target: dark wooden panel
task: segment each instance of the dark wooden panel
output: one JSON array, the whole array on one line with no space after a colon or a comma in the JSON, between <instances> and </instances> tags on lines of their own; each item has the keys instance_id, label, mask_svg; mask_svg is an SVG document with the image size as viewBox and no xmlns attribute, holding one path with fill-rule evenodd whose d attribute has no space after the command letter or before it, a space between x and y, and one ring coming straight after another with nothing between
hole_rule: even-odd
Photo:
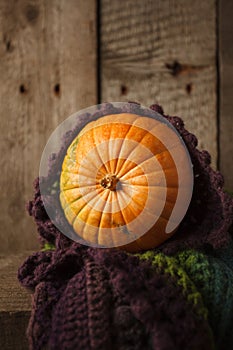
<instances>
[{"instance_id":1,"label":"dark wooden panel","mask_svg":"<svg viewBox=\"0 0 233 350\"><path fill-rule=\"evenodd\" d=\"M35 226L24 210L25 202L32 197L32 182L38 174L40 157L48 137L58 124L71 114L82 108L96 103L96 33L95 29L96 13L96 5L95 0L50 0L29 0L10 1L0 0L0 55L1 59L0 70L0 110L1 130L0 147L1 151L0 164L1 171L0 182L1 193L0 212L0 251L21 251L38 247L36 241Z\"/></svg>"},{"instance_id":2,"label":"dark wooden panel","mask_svg":"<svg viewBox=\"0 0 233 350\"><path fill-rule=\"evenodd\" d=\"M3 350L25 350L29 349L28 342L26 336L26 330L30 315L29 311L25 312L15 312L7 313L1 312L0 315L1 334L0 335L0 348Z\"/></svg>"},{"instance_id":3,"label":"dark wooden panel","mask_svg":"<svg viewBox=\"0 0 233 350\"><path fill-rule=\"evenodd\" d=\"M101 49L102 101L123 101L132 100L140 102L147 106L155 102L163 105L165 112L172 115L177 114L185 120L187 128L196 134L199 140L199 147L207 149L212 154L213 164L216 164L217 154L216 79L216 4L214 0L201 1L197 0L192 1L180 0L128 0L124 1L112 0L101 0Z\"/></svg>"},{"instance_id":4,"label":"dark wooden panel","mask_svg":"<svg viewBox=\"0 0 233 350\"><path fill-rule=\"evenodd\" d=\"M225 178L225 187L228 189L233 191L233 19L232 21L233 13L233 2L230 0L219 0L219 52L220 74L220 147L220 169L223 173Z\"/></svg>"},{"instance_id":5,"label":"dark wooden panel","mask_svg":"<svg viewBox=\"0 0 233 350\"><path fill-rule=\"evenodd\" d=\"M12 256L0 256L0 330L0 349L7 350L24 350L28 349L28 345L26 337L26 330L30 316L31 302L31 296L25 289L21 287L17 279L17 272L18 268L25 258L30 252Z\"/></svg>"}]
</instances>

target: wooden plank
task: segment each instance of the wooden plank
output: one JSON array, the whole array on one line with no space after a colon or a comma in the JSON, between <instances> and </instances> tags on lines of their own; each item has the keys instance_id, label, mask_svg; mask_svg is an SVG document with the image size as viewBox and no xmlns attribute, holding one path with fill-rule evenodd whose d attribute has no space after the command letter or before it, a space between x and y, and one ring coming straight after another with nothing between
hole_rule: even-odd
<instances>
[{"instance_id":1,"label":"wooden plank","mask_svg":"<svg viewBox=\"0 0 233 350\"><path fill-rule=\"evenodd\" d=\"M228 189L233 191L233 141L232 143L233 135L233 97L233 47L232 43L233 33L233 23L232 19L233 11L233 2L229 0L219 0L219 53L220 75L220 116L219 120L220 124L220 169L224 175L225 179L225 187Z\"/></svg>"},{"instance_id":2,"label":"wooden plank","mask_svg":"<svg viewBox=\"0 0 233 350\"><path fill-rule=\"evenodd\" d=\"M13 349L22 350L28 350L28 342L26 336L26 330L30 315L30 312L13 312L11 313L7 313L5 316L4 313L0 313L0 323L1 327L0 344L1 349L6 350L15 350Z\"/></svg>"},{"instance_id":3,"label":"wooden plank","mask_svg":"<svg viewBox=\"0 0 233 350\"><path fill-rule=\"evenodd\" d=\"M216 9L214 0L199 1L173 0L160 0L156 1L148 0L129 0L125 1L111 0L101 0L101 53L102 101L137 101L147 106L156 102L162 105L166 114L182 116L188 129L197 135L199 142L199 148L206 149L211 153L213 164L216 165L217 153L217 128L216 105Z\"/></svg>"},{"instance_id":4,"label":"wooden plank","mask_svg":"<svg viewBox=\"0 0 233 350\"><path fill-rule=\"evenodd\" d=\"M28 345L26 337L26 330L30 316L31 302L30 294L22 287L20 285L17 279L17 270L29 253L28 251L27 253L10 256L1 255L0 258L0 326L1 330L0 335L0 349L8 350L17 349L23 350L28 349Z\"/></svg>"},{"instance_id":5,"label":"wooden plank","mask_svg":"<svg viewBox=\"0 0 233 350\"><path fill-rule=\"evenodd\" d=\"M26 201L32 197L32 185L34 178L38 176L39 163L42 152L48 137L59 123L73 113L80 109L96 103L96 35L95 31L96 11L95 0L50 0L28 0L10 1L0 0L0 55L1 59L0 70L0 107L1 129L0 147L1 151L0 164L1 171L0 184L1 192L0 213L0 251L22 251L26 249L33 249L37 247L36 229L32 219L28 217L24 209Z\"/></svg>"}]
</instances>

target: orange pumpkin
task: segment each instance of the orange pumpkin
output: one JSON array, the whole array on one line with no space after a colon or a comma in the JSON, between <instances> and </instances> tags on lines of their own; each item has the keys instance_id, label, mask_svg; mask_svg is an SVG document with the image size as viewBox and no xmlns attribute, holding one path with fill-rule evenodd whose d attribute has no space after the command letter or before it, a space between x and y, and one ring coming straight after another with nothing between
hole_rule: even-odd
<instances>
[{"instance_id":1,"label":"orange pumpkin","mask_svg":"<svg viewBox=\"0 0 233 350\"><path fill-rule=\"evenodd\" d=\"M121 114L104 116L86 125L72 142L67 151L62 167L60 182L60 201L66 217L76 234L92 246L111 247L120 247L129 251L138 251L155 247L162 243L174 234L186 212L192 195L193 177L192 165L186 148L181 138L172 126L167 122L144 116L128 113L119 113Z\"/></svg>"}]
</instances>

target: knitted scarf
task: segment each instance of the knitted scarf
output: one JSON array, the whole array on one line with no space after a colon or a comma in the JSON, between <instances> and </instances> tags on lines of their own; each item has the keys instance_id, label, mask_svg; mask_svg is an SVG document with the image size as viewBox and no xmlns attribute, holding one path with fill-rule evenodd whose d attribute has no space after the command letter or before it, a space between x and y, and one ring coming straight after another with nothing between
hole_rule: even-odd
<instances>
[{"instance_id":1,"label":"knitted scarf","mask_svg":"<svg viewBox=\"0 0 233 350\"><path fill-rule=\"evenodd\" d=\"M31 316L27 332L30 348L35 350L46 349L114 350L181 349L229 349L233 347L233 245L230 229L233 219L233 200L223 189L223 178L221 174L210 167L210 155L205 151L198 151L196 137L185 129L183 121L179 118L164 115L162 108L154 104L151 109L160 113L177 129L188 148L193 165L194 177L194 187L192 199L187 213L175 235L156 249L136 254L131 254L115 249L100 249L83 246L67 238L55 227L45 211L40 191L38 178L35 182L35 192L34 199L28 203L28 211L35 219L43 249L31 255L20 268L18 274L19 281L26 287L34 290ZM85 114L75 128L64 136L63 145L59 153L51 157L47 185L52 187L59 177L59 166L71 141L83 125L83 121L91 117ZM96 113L96 117L106 114L114 107L105 103ZM48 194L47 201L53 205L57 205L56 198ZM129 112L133 112L134 104L131 104ZM115 107L115 114L123 110ZM59 209L60 221L64 220Z\"/></svg>"}]
</instances>

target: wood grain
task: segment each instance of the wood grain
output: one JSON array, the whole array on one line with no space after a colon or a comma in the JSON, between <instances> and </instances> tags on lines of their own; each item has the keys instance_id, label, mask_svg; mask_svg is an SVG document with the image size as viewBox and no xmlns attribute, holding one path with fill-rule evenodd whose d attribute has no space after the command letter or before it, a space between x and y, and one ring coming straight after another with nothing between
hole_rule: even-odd
<instances>
[{"instance_id":1,"label":"wood grain","mask_svg":"<svg viewBox=\"0 0 233 350\"><path fill-rule=\"evenodd\" d=\"M219 0L219 52L220 74L220 151L220 171L224 174L225 182L225 187L233 192L233 114L233 47L232 43L233 33L233 23L232 19L233 13L233 2L229 0Z\"/></svg>"},{"instance_id":2,"label":"wood grain","mask_svg":"<svg viewBox=\"0 0 233 350\"><path fill-rule=\"evenodd\" d=\"M147 106L155 102L161 104L167 114L178 115L184 119L187 129L196 134L199 140L199 148L208 150L212 156L213 165L216 165L217 153L216 81L216 9L214 0L199 1L173 0L160 0L156 1L150 0L129 0L125 1L111 0L101 0L101 51L102 101L137 101Z\"/></svg>"},{"instance_id":3,"label":"wood grain","mask_svg":"<svg viewBox=\"0 0 233 350\"><path fill-rule=\"evenodd\" d=\"M30 316L31 302L30 293L26 291L23 287L21 287L17 279L17 271L22 262L30 252L27 252L12 256L0 255L0 323L1 327L0 338L0 349L9 350L17 349L22 350L28 349L28 344L26 338L26 330Z\"/></svg>"},{"instance_id":4,"label":"wood grain","mask_svg":"<svg viewBox=\"0 0 233 350\"><path fill-rule=\"evenodd\" d=\"M32 185L34 178L38 176L40 158L48 137L59 123L73 113L80 109L96 103L96 35L95 31L96 11L95 0L50 0L28 0L10 1L0 0L0 56L1 60L0 69L0 108L1 128L0 147L1 151L0 164L1 171L0 182L1 193L0 212L0 251L6 251L11 252L37 248L37 242L35 225L25 212L25 204L32 196Z\"/></svg>"}]
</instances>

